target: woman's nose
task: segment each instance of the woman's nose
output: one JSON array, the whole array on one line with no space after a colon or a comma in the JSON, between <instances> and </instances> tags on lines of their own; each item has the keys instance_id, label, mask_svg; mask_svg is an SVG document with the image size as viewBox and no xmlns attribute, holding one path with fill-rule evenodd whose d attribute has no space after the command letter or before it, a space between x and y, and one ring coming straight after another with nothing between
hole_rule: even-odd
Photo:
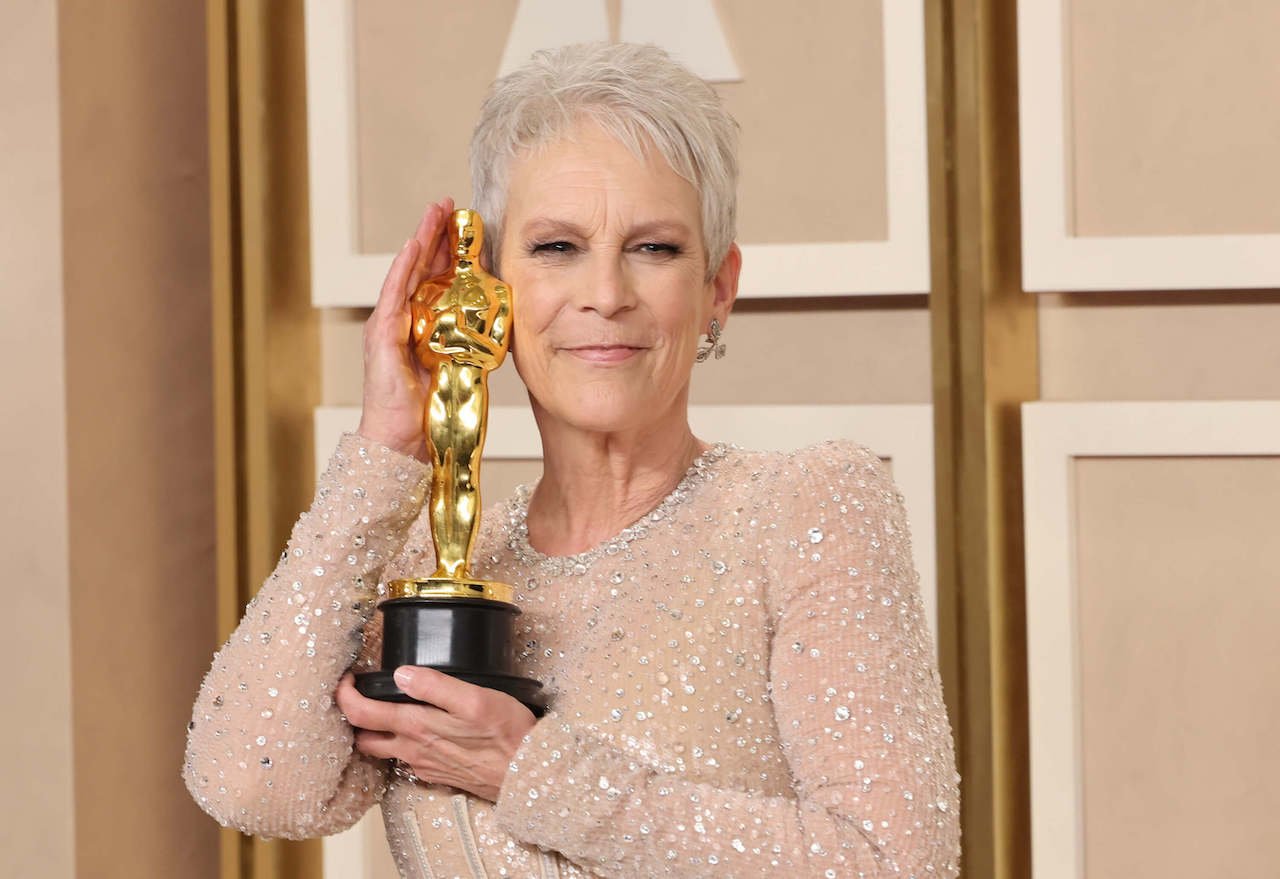
<instances>
[{"instance_id":1,"label":"woman's nose","mask_svg":"<svg viewBox=\"0 0 1280 879\"><path fill-rule=\"evenodd\" d=\"M578 306L585 310L593 310L606 318L635 306L635 293L625 268L622 254L618 252L599 251L591 262L591 268L578 293Z\"/></svg>"}]
</instances>

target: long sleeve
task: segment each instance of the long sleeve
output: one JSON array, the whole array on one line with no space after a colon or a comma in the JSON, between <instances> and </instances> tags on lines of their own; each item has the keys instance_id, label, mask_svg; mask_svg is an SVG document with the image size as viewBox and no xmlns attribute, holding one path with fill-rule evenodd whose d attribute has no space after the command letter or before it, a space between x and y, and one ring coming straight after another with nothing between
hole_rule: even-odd
<instances>
[{"instance_id":1,"label":"long sleeve","mask_svg":"<svg viewBox=\"0 0 1280 879\"><path fill-rule=\"evenodd\" d=\"M494 812L500 825L519 840L554 850L601 875L613 877L674 876L955 876L958 870L958 794L950 734L916 580L902 502L880 461L863 449L839 442L820 446L795 459L777 482L797 486L792 497L778 499L776 527L760 540L771 582L769 590L773 631L769 662L769 693L794 796L774 796L690 780L660 757L651 743L614 735L590 724L571 724L552 714L539 722L515 755Z\"/></svg>"},{"instance_id":2,"label":"long sleeve","mask_svg":"<svg viewBox=\"0 0 1280 879\"><path fill-rule=\"evenodd\" d=\"M422 463L355 435L345 435L320 479L312 507L300 517L277 567L248 606L238 627L216 656L198 694L188 734L184 778L196 802L220 823L256 835L301 838L334 833L351 825L378 799L386 783L383 764L353 753L353 733L332 699L338 681L360 652L364 630L375 608L377 580L389 559L399 551L423 504L430 472Z\"/></svg>"}]
</instances>

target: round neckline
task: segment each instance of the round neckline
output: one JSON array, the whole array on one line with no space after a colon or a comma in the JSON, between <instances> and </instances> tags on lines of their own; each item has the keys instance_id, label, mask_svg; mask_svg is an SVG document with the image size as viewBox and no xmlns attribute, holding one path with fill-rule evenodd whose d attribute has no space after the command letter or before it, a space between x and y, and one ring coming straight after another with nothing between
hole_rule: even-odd
<instances>
[{"instance_id":1,"label":"round neckline","mask_svg":"<svg viewBox=\"0 0 1280 879\"><path fill-rule=\"evenodd\" d=\"M653 525L666 521L686 501L694 490L714 474L716 464L738 447L718 441L696 456L676 486L651 510L644 514L613 536L580 553L562 556L547 555L533 547L528 538L528 505L538 483L520 485L516 490L509 509L509 546L521 563L563 575L585 575L599 558L624 553L631 543L647 537Z\"/></svg>"}]
</instances>

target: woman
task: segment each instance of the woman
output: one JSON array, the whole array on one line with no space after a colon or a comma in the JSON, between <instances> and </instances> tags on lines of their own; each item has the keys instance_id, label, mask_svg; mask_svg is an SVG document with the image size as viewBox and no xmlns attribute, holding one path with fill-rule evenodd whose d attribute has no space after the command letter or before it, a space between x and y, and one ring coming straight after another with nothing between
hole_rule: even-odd
<instances>
[{"instance_id":1,"label":"woman","mask_svg":"<svg viewBox=\"0 0 1280 879\"><path fill-rule=\"evenodd\" d=\"M826 443L791 454L749 452L696 439L687 422L688 389L697 352L714 350L735 298L741 258L734 239L736 129L710 88L654 48L588 44L545 54L494 86L475 132L471 157L477 210L490 222L489 261L516 292L512 353L533 405L544 448L543 479L485 513L475 556L476 575L517 586L520 673L545 682L552 711L539 721L511 697L417 667L396 672L401 688L434 707L374 702L356 693L347 669L375 664L380 640L375 584L432 569L422 418L425 378L409 353L408 295L447 258L441 243L451 201L432 205L393 263L366 329L363 414L357 433L343 438L275 571L216 660L195 706L185 773L196 801L223 823L266 836L304 837L339 832L379 800L398 865L405 876L762 876L955 875L958 861L957 789L950 735L919 596L901 500L878 458L851 443Z\"/></svg>"}]
</instances>

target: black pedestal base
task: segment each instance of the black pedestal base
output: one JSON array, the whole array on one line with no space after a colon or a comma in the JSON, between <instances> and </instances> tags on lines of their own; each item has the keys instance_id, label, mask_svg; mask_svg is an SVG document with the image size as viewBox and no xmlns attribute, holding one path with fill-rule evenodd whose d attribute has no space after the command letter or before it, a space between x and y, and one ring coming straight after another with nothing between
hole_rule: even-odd
<instances>
[{"instance_id":1,"label":"black pedestal base","mask_svg":"<svg viewBox=\"0 0 1280 879\"><path fill-rule=\"evenodd\" d=\"M384 616L382 670L356 675L356 689L368 698L398 702L419 702L401 691L393 678L393 671L401 665L414 665L434 668L466 682L505 692L524 704L539 718L547 710L540 682L514 674L513 623L520 610L510 603L479 598L395 598L379 606Z\"/></svg>"}]
</instances>

